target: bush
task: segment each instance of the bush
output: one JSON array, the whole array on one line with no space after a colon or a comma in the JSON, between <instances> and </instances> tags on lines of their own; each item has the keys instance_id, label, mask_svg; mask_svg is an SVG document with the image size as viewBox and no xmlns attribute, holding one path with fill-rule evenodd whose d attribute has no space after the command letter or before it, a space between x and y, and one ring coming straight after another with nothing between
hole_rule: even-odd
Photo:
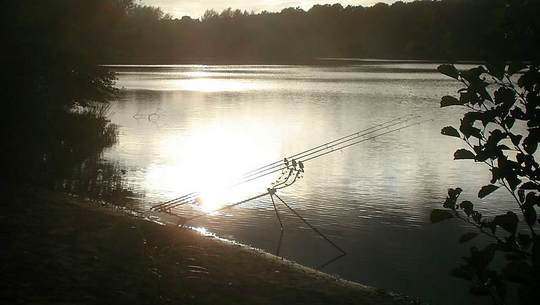
<instances>
[{"instance_id":1,"label":"bush","mask_svg":"<svg viewBox=\"0 0 540 305\"><path fill-rule=\"evenodd\" d=\"M462 71L451 65L440 65L438 71L460 82L463 86L458 92L459 96L444 96L441 101L441 107L457 106L468 108L461 121L459 128L448 126L440 131L444 135L462 139L468 147L456 151L453 159L460 160L465 159L484 163L492 173L492 180L478 191L478 197L483 198L500 189L507 190L515 200L516 209L501 215L486 216L476 210L473 202L465 200L458 203L462 188L448 189L448 195L442 209L434 209L431 214L431 221L435 223L448 219L458 219L471 225L477 231L466 233L460 238L460 242L466 242L473 239L479 234L484 234L492 241L483 248L471 247L469 256L464 257L464 262L451 273L455 276L472 282L471 293L479 295L490 295L495 304L505 303L508 281L519 284L519 303L524 304L537 304L540 290L540 239L535 230L539 222L536 209L540 204L540 167L535 158L540 137L540 74L538 65L514 63L509 65L503 64L490 64ZM505 264L502 268L493 267L493 260L498 255L503 256Z\"/></svg>"}]
</instances>

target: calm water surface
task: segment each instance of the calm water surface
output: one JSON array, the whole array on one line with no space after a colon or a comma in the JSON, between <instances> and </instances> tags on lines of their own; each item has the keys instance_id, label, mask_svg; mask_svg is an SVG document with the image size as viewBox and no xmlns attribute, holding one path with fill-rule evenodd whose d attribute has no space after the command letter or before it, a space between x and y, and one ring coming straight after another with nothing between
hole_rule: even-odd
<instances>
[{"instance_id":1,"label":"calm water surface","mask_svg":"<svg viewBox=\"0 0 540 305\"><path fill-rule=\"evenodd\" d=\"M233 189L221 189L244 172L350 133L403 115L418 114L434 120L417 126L368 141L354 147L306 163L306 172L303 179L280 193L283 199L348 252L347 256L326 267L324 271L366 284L414 296L436 304L485 303L466 295L465 282L448 277L448 273L468 250L469 245L459 245L458 238L468 229L457 222L429 225L429 212L443 201L448 187L461 186L464 190L463 197L478 203L485 202L476 198L478 188L490 181L486 167L466 161L452 161L453 151L462 146L458 139L440 136L440 128L459 122L460 113L455 109L439 109L440 96L456 93L457 84L437 73L434 64L408 63L379 63L374 65L318 66L134 66L114 67L118 74L118 86L124 89L123 97L112 104L110 119L120 126L119 143L104 153L105 161L117 163L127 169L126 180L143 197L144 207L194 191L202 191L201 205L186 207L183 212L188 216L221 207L224 200L231 201L264 191L276 176ZM268 197L196 221L192 224L220 235L275 253L279 237L279 225ZM309 266L317 266L336 255L336 251L283 207L279 206L286 229L281 250L283 256ZM511 198L503 192L497 192L485 206L496 201L501 211L512 205Z\"/></svg>"}]
</instances>

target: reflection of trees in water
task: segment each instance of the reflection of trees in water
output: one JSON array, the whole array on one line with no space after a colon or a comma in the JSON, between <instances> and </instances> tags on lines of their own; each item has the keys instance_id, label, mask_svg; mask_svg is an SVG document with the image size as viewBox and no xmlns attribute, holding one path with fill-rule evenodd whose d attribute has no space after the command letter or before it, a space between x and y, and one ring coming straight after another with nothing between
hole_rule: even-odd
<instances>
[{"instance_id":1,"label":"reflection of trees in water","mask_svg":"<svg viewBox=\"0 0 540 305\"><path fill-rule=\"evenodd\" d=\"M115 144L117 140L117 126L109 122L107 115L110 104L100 103L83 106L77 105L62 115L62 121L57 123L64 128L55 131L54 136L59 140L42 143L49 148L43 155L42 164L43 168L41 180L45 186L75 194L87 198L103 200L114 204L125 205L129 202L128 197L133 197L133 193L130 189L125 180L126 171L118 165L105 162L100 158L103 150Z\"/></svg>"},{"instance_id":2,"label":"reflection of trees in water","mask_svg":"<svg viewBox=\"0 0 540 305\"><path fill-rule=\"evenodd\" d=\"M57 117L56 126L62 126L51 134L51 138L43 142L41 147L46 148L42 158L42 169L39 181L40 185L91 199L101 200L118 205L128 205L135 194L127 183L125 178L126 170L117 164L112 164L104 161L101 157L103 150L112 146L117 142L118 129L116 125L110 123L107 117L110 108L108 103L91 103L84 106L78 104Z\"/></svg>"},{"instance_id":3,"label":"reflection of trees in water","mask_svg":"<svg viewBox=\"0 0 540 305\"><path fill-rule=\"evenodd\" d=\"M43 160L44 164L47 168L46 175L54 177L61 177L69 173L74 166L88 159L100 154L103 149L110 147L116 143L117 133L117 127L109 122L106 116L108 108L108 104L96 104L84 107L75 107L59 116L55 125L59 126L48 141L43 144L45 151L43 154Z\"/></svg>"},{"instance_id":4,"label":"reflection of trees in water","mask_svg":"<svg viewBox=\"0 0 540 305\"><path fill-rule=\"evenodd\" d=\"M70 175L56 179L54 189L74 194L79 196L122 206L134 206L137 196L125 178L127 171L119 165L105 162L98 157L88 159L71 169Z\"/></svg>"}]
</instances>

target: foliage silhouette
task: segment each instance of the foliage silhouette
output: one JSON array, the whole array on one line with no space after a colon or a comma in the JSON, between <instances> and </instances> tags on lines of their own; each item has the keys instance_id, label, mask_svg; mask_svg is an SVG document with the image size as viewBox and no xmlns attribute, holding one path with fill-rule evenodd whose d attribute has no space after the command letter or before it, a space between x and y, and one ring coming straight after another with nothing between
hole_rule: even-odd
<instances>
[{"instance_id":1,"label":"foliage silhouette","mask_svg":"<svg viewBox=\"0 0 540 305\"><path fill-rule=\"evenodd\" d=\"M29 185L52 185L55 178L66 177L72 169L114 143L116 134L116 128L106 120L107 102L117 94L114 84L114 74L98 65L100 55L104 51L98 47L104 42L99 37L114 21L117 12L123 12L131 1L119 1L97 0L78 2L65 0L43 1L20 0L7 2L3 8L10 13L4 21L6 31L13 34L4 46L8 53L9 65L4 66L2 98L4 113L2 122L3 160L3 170L2 187ZM102 15L103 10L111 13Z\"/></svg>"},{"instance_id":2,"label":"foliage silhouette","mask_svg":"<svg viewBox=\"0 0 540 305\"><path fill-rule=\"evenodd\" d=\"M471 150L461 149L455 152L455 159L470 159L487 164L492 175L491 183L482 187L478 193L478 198L484 198L501 188L506 189L515 200L517 209L523 218L521 222L516 212L510 211L504 214L489 217L475 210L473 203L469 201L458 202L462 188L448 189L448 196L443 204L444 210L437 209L432 211L431 219L433 223L448 219L455 218L470 224L493 241L483 249L471 248L470 256L464 257L464 263L454 270L452 275L472 281L471 293L491 296L495 304L505 304L507 282L514 282L520 285L519 298L520 304L536 304L540 296L540 238L535 229L539 224L536 209L540 204L540 167L535 158L540 137L540 71L538 65L514 63L509 65L502 63L494 63L468 70L460 71L452 65L443 65L438 68L440 72L459 81L464 87L458 91L459 98L446 96L441 99L441 107L455 106L467 108L468 112L464 115L458 130L450 125L440 130L443 135L461 138ZM498 270L492 266L492 262L497 255L503 255L506 261L505 266ZM460 242L466 242L474 238L479 234L471 232L460 237Z\"/></svg>"},{"instance_id":3,"label":"foliage silhouette","mask_svg":"<svg viewBox=\"0 0 540 305\"><path fill-rule=\"evenodd\" d=\"M118 19L114 27L109 27L108 44L111 51L102 58L103 63L158 63L209 62L243 63L250 62L281 62L300 63L323 57L347 57L407 59L479 60L504 54L519 59L534 57L540 49L540 40L538 36L539 22L537 16L540 6L539 1L515 0L445 0L435 1L396 2L391 5L380 3L371 7L332 5L316 5L306 11L299 8L287 8L275 13L263 11L257 14L228 8L220 13L209 9L199 20L186 16L176 20L149 7L133 6L126 15ZM154 13L140 13L147 10Z\"/></svg>"}]
</instances>

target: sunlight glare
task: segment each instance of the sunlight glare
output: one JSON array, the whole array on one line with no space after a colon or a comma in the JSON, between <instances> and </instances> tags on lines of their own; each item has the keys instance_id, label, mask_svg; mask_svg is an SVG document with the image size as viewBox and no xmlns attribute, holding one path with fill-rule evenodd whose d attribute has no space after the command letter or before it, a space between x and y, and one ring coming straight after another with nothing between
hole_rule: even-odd
<instances>
[{"instance_id":1,"label":"sunlight glare","mask_svg":"<svg viewBox=\"0 0 540 305\"><path fill-rule=\"evenodd\" d=\"M159 163L150 167L145 178L146 187L151 189L174 190L174 194L167 194L166 198L173 198L195 191L200 193L197 199L197 209L208 214L228 204L243 199L248 195L265 190L270 181L263 179L231 189L231 185L238 181L242 174L260 166L262 162L278 159L280 147L269 143L262 143L253 146L272 131L267 128L246 128L240 124L222 125L218 124L214 126L195 127L193 133L183 137L173 132L163 135L160 141L160 154L163 158Z\"/></svg>"},{"instance_id":2,"label":"sunlight glare","mask_svg":"<svg viewBox=\"0 0 540 305\"><path fill-rule=\"evenodd\" d=\"M241 81L237 80L219 79L201 77L197 78L176 80L174 87L178 90L190 91L203 92L220 92L227 91L225 92L240 91L246 91L255 89L253 82Z\"/></svg>"}]
</instances>

